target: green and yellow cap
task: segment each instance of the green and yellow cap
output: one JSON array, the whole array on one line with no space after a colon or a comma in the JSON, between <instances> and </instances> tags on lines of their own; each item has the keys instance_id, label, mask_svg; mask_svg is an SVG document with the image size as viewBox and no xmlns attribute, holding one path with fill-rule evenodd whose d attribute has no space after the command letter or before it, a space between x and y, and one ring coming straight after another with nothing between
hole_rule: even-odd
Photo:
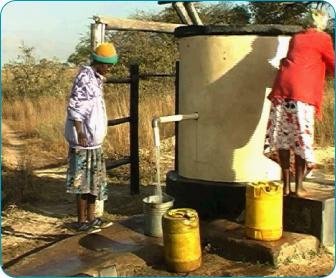
<instances>
[{"instance_id":1,"label":"green and yellow cap","mask_svg":"<svg viewBox=\"0 0 336 278\"><path fill-rule=\"evenodd\" d=\"M103 43L99 45L92 54L92 58L94 61L106 64L116 64L118 61L118 56L116 52L116 50L113 44L111 43Z\"/></svg>"}]
</instances>

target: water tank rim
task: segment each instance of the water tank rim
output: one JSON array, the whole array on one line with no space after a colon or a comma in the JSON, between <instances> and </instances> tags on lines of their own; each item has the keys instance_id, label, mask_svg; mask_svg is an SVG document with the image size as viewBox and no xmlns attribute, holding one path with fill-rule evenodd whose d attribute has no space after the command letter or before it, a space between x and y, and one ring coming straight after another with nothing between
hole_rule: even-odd
<instances>
[{"instance_id":1,"label":"water tank rim","mask_svg":"<svg viewBox=\"0 0 336 278\"><path fill-rule=\"evenodd\" d=\"M206 36L215 35L251 35L268 36L291 35L304 30L303 26L294 25L268 24L250 24L246 25L194 25L177 27L174 33L175 37L179 38L204 35Z\"/></svg>"}]
</instances>

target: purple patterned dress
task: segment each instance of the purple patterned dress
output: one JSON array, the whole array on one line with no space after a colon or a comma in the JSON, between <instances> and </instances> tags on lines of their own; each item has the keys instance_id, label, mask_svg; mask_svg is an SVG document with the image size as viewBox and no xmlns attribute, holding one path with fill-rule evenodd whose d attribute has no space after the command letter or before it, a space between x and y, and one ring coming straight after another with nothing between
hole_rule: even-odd
<instances>
[{"instance_id":1,"label":"purple patterned dress","mask_svg":"<svg viewBox=\"0 0 336 278\"><path fill-rule=\"evenodd\" d=\"M65 137L69 144L68 163L68 167L66 179L66 190L68 193L81 194L91 194L97 197L98 200L107 200L106 183L106 173L104 153L101 146L107 133L107 119L104 99L103 98L103 76L94 71L93 67L83 66L76 77L71 93L67 110L67 115L65 127ZM88 147L78 146L78 139L76 130L74 125L74 121L78 121L82 122L84 132L88 142Z\"/></svg>"}]
</instances>

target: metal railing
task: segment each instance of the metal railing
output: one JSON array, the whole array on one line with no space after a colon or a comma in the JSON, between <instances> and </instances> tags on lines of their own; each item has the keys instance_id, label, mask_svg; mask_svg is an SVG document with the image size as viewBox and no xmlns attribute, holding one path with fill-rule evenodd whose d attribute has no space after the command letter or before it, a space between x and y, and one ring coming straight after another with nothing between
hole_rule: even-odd
<instances>
[{"instance_id":1,"label":"metal railing","mask_svg":"<svg viewBox=\"0 0 336 278\"><path fill-rule=\"evenodd\" d=\"M139 194L140 190L139 183L139 80L148 80L151 78L160 78L175 77L175 87L176 95L177 97L178 81L178 62L176 62L176 73L147 73L139 74L139 65L131 65L129 70L130 76L126 78L109 78L104 82L108 84L130 84L130 109L129 116L123 118L108 120L108 126L111 127L126 123L130 124L129 132L130 140L130 155L117 160L111 161L107 160L106 165L106 169L109 170L116 168L123 165L130 164L130 194ZM175 168L177 165L177 159L175 159ZM174 130L177 131L177 122ZM177 105L174 109L178 109ZM175 102L178 102L177 98Z\"/></svg>"},{"instance_id":2,"label":"metal railing","mask_svg":"<svg viewBox=\"0 0 336 278\"><path fill-rule=\"evenodd\" d=\"M130 125L129 131L130 141L130 156L117 160L107 161L106 169L110 170L130 163L130 194L139 194L139 147L138 132L139 118L138 114L139 94L139 65L130 65L130 77L122 79L107 79L105 83L120 84L130 84L130 109L129 116L123 118L108 120L108 127L115 126L125 123L129 123Z\"/></svg>"}]
</instances>

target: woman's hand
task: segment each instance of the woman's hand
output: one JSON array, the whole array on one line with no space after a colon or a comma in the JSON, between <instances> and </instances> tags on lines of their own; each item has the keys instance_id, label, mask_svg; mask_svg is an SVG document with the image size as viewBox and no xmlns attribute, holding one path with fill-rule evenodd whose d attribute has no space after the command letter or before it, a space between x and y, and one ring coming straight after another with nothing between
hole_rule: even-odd
<instances>
[{"instance_id":1,"label":"woman's hand","mask_svg":"<svg viewBox=\"0 0 336 278\"><path fill-rule=\"evenodd\" d=\"M85 132L80 131L79 133L78 131L78 144L81 146L86 147L87 145L87 139L84 133Z\"/></svg>"},{"instance_id":2,"label":"woman's hand","mask_svg":"<svg viewBox=\"0 0 336 278\"><path fill-rule=\"evenodd\" d=\"M81 146L86 147L88 143L87 140L85 133L84 134L83 129L82 122L78 121L74 121L74 124L76 129L78 140L78 144Z\"/></svg>"}]
</instances>

